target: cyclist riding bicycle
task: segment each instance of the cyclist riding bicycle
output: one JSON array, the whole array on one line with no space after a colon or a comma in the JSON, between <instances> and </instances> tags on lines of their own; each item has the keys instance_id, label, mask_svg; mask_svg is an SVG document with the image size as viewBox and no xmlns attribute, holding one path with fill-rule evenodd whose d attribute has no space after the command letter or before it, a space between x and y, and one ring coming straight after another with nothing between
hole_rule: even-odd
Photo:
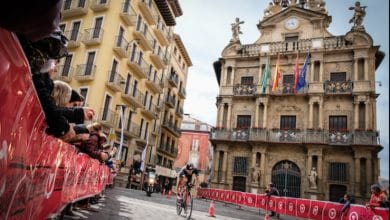
<instances>
[{"instance_id":1,"label":"cyclist riding bicycle","mask_svg":"<svg viewBox=\"0 0 390 220\"><path fill-rule=\"evenodd\" d=\"M196 183L198 183L199 170L194 167L193 163L189 162L181 169L178 176L179 176L179 179L177 187L177 198L180 199L181 199L181 188L186 185L192 187L192 176L195 175L196 179Z\"/></svg>"}]
</instances>

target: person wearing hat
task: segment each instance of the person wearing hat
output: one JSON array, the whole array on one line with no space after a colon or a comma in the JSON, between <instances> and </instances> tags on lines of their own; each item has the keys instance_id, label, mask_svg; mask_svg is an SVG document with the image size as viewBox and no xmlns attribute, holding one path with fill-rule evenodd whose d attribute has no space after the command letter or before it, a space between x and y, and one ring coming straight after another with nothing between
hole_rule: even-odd
<instances>
[{"instance_id":1,"label":"person wearing hat","mask_svg":"<svg viewBox=\"0 0 390 220\"><path fill-rule=\"evenodd\" d=\"M386 198L385 194L381 189L380 185L378 184L374 184L372 185L371 186L371 196L370 200L366 205L366 207L372 208L379 207L384 207L386 202Z\"/></svg>"},{"instance_id":2,"label":"person wearing hat","mask_svg":"<svg viewBox=\"0 0 390 220\"><path fill-rule=\"evenodd\" d=\"M85 99L82 95L79 94L76 90L72 89L70 98L69 102L69 106L72 107L72 106L74 107L78 107L76 106L80 107L83 106Z\"/></svg>"}]
</instances>

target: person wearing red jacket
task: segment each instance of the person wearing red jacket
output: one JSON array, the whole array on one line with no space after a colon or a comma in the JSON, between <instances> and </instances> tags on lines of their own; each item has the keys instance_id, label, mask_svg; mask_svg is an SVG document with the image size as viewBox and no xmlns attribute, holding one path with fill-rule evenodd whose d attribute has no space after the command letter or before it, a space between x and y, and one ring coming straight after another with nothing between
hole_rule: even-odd
<instances>
[{"instance_id":1,"label":"person wearing red jacket","mask_svg":"<svg viewBox=\"0 0 390 220\"><path fill-rule=\"evenodd\" d=\"M370 200L366 205L366 207L374 208L377 207L383 207L386 201L386 197L384 192L381 189L380 185L379 184L375 184L371 186L371 196Z\"/></svg>"}]
</instances>

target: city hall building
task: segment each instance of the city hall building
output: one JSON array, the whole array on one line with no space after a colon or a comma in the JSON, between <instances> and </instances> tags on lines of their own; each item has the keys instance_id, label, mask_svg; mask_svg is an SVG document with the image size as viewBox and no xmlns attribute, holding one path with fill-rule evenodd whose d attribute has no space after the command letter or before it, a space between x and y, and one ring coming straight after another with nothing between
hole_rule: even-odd
<instances>
[{"instance_id":1,"label":"city hall building","mask_svg":"<svg viewBox=\"0 0 390 220\"><path fill-rule=\"evenodd\" d=\"M239 39L241 21L237 18L232 25L232 39L222 52L222 57L213 64L219 85L217 125L210 139L214 145L214 167L211 187L225 189L258 193L263 193L269 183L273 182L282 196L338 201L345 192L355 196L357 202L368 201L370 194L369 186L377 181L379 174L379 163L378 154L382 147L379 143L376 121L376 109L375 72L384 57L378 46L374 45L371 36L366 32L362 22L365 15L364 7L356 4L350 12L348 8L342 9L351 14L351 27L344 35L334 36L327 30L332 20L324 7L324 1L289 1L273 0L264 11L264 16L257 25L261 35L255 43L243 45Z\"/></svg>"}]
</instances>

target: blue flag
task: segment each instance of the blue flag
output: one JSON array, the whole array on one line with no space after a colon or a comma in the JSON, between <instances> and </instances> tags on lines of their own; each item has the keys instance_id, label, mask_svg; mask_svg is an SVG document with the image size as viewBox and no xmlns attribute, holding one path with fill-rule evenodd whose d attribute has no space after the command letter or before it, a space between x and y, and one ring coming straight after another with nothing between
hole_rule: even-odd
<instances>
[{"instance_id":1,"label":"blue flag","mask_svg":"<svg viewBox=\"0 0 390 220\"><path fill-rule=\"evenodd\" d=\"M296 87L296 91L298 91L302 88L305 87L306 83L306 78L307 66L310 61L309 61L311 56L310 52L309 52L306 57L304 63L304 64L301 70L300 70L298 82Z\"/></svg>"}]
</instances>

